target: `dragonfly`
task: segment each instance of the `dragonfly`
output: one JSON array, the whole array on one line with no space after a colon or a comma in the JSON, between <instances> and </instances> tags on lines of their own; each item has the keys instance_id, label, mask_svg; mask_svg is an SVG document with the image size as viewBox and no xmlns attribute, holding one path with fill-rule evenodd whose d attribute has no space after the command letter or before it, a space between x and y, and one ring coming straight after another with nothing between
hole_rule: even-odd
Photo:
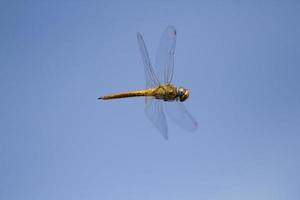
<instances>
[{"instance_id":1,"label":"dragonfly","mask_svg":"<svg viewBox=\"0 0 300 200\"><path fill-rule=\"evenodd\" d=\"M166 139L168 139L168 128L165 112L171 120L180 127L188 131L195 131L197 128L197 123L193 116L189 113L183 103L190 96L190 91L183 87L177 87L171 83L173 78L174 68L174 59L177 34L176 29L172 26L168 26L162 35L159 44L156 55L154 68L151 63L147 49L142 34L138 32L137 35L137 40L144 67L146 78L146 89L137 90L107 95L97 98L103 100L107 100L131 97L145 97L145 111L147 116L154 125L163 136Z\"/></svg>"}]
</instances>

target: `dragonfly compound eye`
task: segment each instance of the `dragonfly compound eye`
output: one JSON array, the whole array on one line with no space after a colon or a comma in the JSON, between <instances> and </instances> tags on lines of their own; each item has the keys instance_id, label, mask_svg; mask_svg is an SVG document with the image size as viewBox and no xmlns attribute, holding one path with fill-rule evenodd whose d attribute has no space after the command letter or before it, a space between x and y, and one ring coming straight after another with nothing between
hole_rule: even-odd
<instances>
[{"instance_id":1,"label":"dragonfly compound eye","mask_svg":"<svg viewBox=\"0 0 300 200\"><path fill-rule=\"evenodd\" d=\"M179 99L181 102L185 101L189 96L189 90L186 89L182 87L179 87L178 89L178 93Z\"/></svg>"}]
</instances>

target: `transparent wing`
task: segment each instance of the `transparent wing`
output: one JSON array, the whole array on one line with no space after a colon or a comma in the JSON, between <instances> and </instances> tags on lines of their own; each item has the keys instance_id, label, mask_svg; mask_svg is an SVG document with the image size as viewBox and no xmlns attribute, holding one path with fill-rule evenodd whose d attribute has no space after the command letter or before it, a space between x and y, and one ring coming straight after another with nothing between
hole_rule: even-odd
<instances>
[{"instance_id":1,"label":"transparent wing","mask_svg":"<svg viewBox=\"0 0 300 200\"><path fill-rule=\"evenodd\" d=\"M166 102L164 103L164 107L168 116L169 116L172 121L180 127L186 130L190 131L194 131L197 129L197 125L198 126L196 121L187 110L182 102L176 101L172 102Z\"/></svg>"},{"instance_id":2,"label":"transparent wing","mask_svg":"<svg viewBox=\"0 0 300 200\"><path fill-rule=\"evenodd\" d=\"M174 68L174 58L176 43L176 31L174 27L169 25L162 35L159 44L157 51L155 63L156 72L158 77L159 77L160 82L165 83L169 83L172 81Z\"/></svg>"},{"instance_id":3,"label":"transparent wing","mask_svg":"<svg viewBox=\"0 0 300 200\"><path fill-rule=\"evenodd\" d=\"M137 33L137 39L139 48L141 55L143 61L146 78L146 88L154 87L159 85L160 83L158 78L155 73L153 68L151 65L151 64L148 52L143 38L141 34L139 33Z\"/></svg>"},{"instance_id":4,"label":"transparent wing","mask_svg":"<svg viewBox=\"0 0 300 200\"><path fill-rule=\"evenodd\" d=\"M163 136L166 139L168 139L168 134L167 123L163 108L162 102L155 99L154 97L149 96L145 98L145 109L146 115L150 120ZM137 38L138 44L141 54L144 66L145 73L146 77L146 88L156 87L161 84L160 83L160 82L154 71L154 70L151 65L150 59L148 53L144 40L141 34L137 32Z\"/></svg>"},{"instance_id":5,"label":"transparent wing","mask_svg":"<svg viewBox=\"0 0 300 200\"><path fill-rule=\"evenodd\" d=\"M168 130L166 118L163 109L163 105L161 100L158 100L153 97L151 97L147 99L146 108L145 106L146 115L167 141L168 138Z\"/></svg>"}]
</instances>

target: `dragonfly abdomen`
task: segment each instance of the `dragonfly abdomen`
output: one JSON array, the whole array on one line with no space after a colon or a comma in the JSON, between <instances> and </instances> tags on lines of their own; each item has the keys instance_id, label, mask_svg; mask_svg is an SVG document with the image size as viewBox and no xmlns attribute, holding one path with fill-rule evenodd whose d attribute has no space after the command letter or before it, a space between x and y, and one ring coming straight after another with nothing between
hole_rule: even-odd
<instances>
[{"instance_id":1,"label":"dragonfly abdomen","mask_svg":"<svg viewBox=\"0 0 300 200\"><path fill-rule=\"evenodd\" d=\"M120 93L107 95L99 98L97 99L108 100L113 99L126 98L130 97L147 96L153 96L154 94L155 89L153 88L149 88L151 89L139 90L132 91Z\"/></svg>"}]
</instances>

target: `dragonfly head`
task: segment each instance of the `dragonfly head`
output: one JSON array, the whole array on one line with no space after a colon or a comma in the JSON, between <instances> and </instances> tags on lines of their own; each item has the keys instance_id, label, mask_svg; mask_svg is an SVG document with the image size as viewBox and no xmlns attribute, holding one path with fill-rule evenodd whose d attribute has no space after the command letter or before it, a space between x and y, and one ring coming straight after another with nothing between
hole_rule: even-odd
<instances>
[{"instance_id":1,"label":"dragonfly head","mask_svg":"<svg viewBox=\"0 0 300 200\"><path fill-rule=\"evenodd\" d=\"M189 90L182 87L179 87L177 90L178 96L180 101L182 102L186 100L189 96Z\"/></svg>"}]
</instances>

